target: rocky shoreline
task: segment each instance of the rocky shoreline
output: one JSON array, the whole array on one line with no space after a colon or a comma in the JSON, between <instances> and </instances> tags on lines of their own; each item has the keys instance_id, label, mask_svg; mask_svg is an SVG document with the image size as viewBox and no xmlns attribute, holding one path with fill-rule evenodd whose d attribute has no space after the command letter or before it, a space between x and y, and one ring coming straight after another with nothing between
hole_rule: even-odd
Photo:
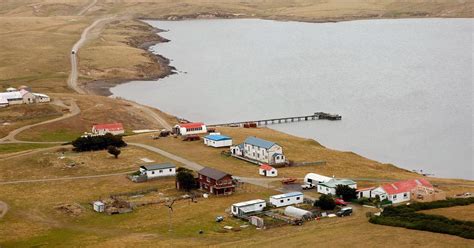
<instances>
[{"instance_id":1,"label":"rocky shoreline","mask_svg":"<svg viewBox=\"0 0 474 248\"><path fill-rule=\"evenodd\" d=\"M83 86L86 91L90 94L105 96L112 96L111 88L123 83L136 80L149 81L154 81L176 73L176 68L170 65L170 60L164 56L154 53L149 50L150 47L159 43L169 42L170 41L157 33L166 32L165 30L158 29L153 27L147 23L143 22L146 26L147 35L143 36L132 36L128 38L127 45L144 50L146 55L154 64L148 65L139 65L137 69L144 76L142 77L119 79L95 80L86 82Z\"/></svg>"}]
</instances>

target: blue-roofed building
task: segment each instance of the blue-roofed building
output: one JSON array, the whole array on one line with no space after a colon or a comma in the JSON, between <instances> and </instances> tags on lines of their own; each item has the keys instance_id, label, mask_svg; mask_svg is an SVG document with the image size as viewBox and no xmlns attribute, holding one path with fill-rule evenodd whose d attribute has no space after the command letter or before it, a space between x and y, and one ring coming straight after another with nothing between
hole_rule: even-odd
<instances>
[{"instance_id":1,"label":"blue-roofed building","mask_svg":"<svg viewBox=\"0 0 474 248\"><path fill-rule=\"evenodd\" d=\"M206 146L217 147L228 147L232 146L232 138L230 137L219 134L211 134L204 137L204 144L208 145Z\"/></svg>"},{"instance_id":2,"label":"blue-roofed building","mask_svg":"<svg viewBox=\"0 0 474 248\"><path fill-rule=\"evenodd\" d=\"M304 197L303 193L299 192L290 192L288 193L276 195L271 196L269 200L272 205L276 207L281 207L286 206L303 203Z\"/></svg>"},{"instance_id":3,"label":"blue-roofed building","mask_svg":"<svg viewBox=\"0 0 474 248\"><path fill-rule=\"evenodd\" d=\"M235 157L242 157L247 160L254 161L259 164L266 163L264 164L275 165L282 164L286 162L286 158L283 154L283 150L281 146L273 142L262 139L255 137L250 136L242 144L235 146L231 146L231 154Z\"/></svg>"}]
</instances>

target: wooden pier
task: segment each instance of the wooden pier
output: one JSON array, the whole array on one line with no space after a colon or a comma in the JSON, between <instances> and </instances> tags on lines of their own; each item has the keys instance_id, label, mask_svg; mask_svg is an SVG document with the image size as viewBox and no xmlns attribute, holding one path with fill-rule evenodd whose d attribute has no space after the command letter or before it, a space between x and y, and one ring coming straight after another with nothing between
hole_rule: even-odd
<instances>
[{"instance_id":1,"label":"wooden pier","mask_svg":"<svg viewBox=\"0 0 474 248\"><path fill-rule=\"evenodd\" d=\"M274 124L288 123L295 122L303 121L320 120L342 120L342 115L323 113L325 112L316 112L315 114L302 116L285 117L268 119L256 120L245 121L239 122L235 122L216 124L206 125L210 127L224 126L239 127L243 126L247 124L253 124L257 126L264 126Z\"/></svg>"}]
</instances>

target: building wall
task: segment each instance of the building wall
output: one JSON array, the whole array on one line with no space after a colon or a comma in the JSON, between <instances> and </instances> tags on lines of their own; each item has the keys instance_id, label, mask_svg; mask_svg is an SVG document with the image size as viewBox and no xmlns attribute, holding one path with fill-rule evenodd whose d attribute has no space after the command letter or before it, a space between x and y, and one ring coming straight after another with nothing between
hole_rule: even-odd
<instances>
[{"instance_id":1,"label":"building wall","mask_svg":"<svg viewBox=\"0 0 474 248\"><path fill-rule=\"evenodd\" d=\"M92 133L99 135L104 135L108 133L110 133L114 135L118 135L126 133L125 132L124 130L112 131L111 131L107 129L97 129L93 128L92 131Z\"/></svg>"},{"instance_id":2,"label":"building wall","mask_svg":"<svg viewBox=\"0 0 474 248\"><path fill-rule=\"evenodd\" d=\"M390 195L389 194L388 199L394 204L403 202L410 201L410 192L403 192L405 193L401 193Z\"/></svg>"},{"instance_id":3,"label":"building wall","mask_svg":"<svg viewBox=\"0 0 474 248\"><path fill-rule=\"evenodd\" d=\"M303 195L299 195L297 196L293 196L284 198L276 199L272 197L270 197L270 203L275 206L278 207L288 206L291 205L296 204L303 203L304 197Z\"/></svg>"},{"instance_id":4,"label":"building wall","mask_svg":"<svg viewBox=\"0 0 474 248\"><path fill-rule=\"evenodd\" d=\"M158 170L145 170L142 168L139 170L143 172L141 173L145 173L148 179L151 179L160 177L171 176L175 176L176 174L176 168L169 168Z\"/></svg>"},{"instance_id":5,"label":"building wall","mask_svg":"<svg viewBox=\"0 0 474 248\"><path fill-rule=\"evenodd\" d=\"M232 205L231 210L232 214L235 216L240 216L246 213L255 212L261 212L266 207L266 203L267 202L264 201L260 202L250 205L238 207L239 206Z\"/></svg>"},{"instance_id":6,"label":"building wall","mask_svg":"<svg viewBox=\"0 0 474 248\"><path fill-rule=\"evenodd\" d=\"M263 176L272 177L274 177L278 175L278 173L276 169L274 167L272 170L268 171L259 168L259 174ZM265 171L267 172L265 175Z\"/></svg>"},{"instance_id":7,"label":"building wall","mask_svg":"<svg viewBox=\"0 0 474 248\"><path fill-rule=\"evenodd\" d=\"M50 102L50 98L48 97L36 97L36 101L40 103Z\"/></svg>"},{"instance_id":8,"label":"building wall","mask_svg":"<svg viewBox=\"0 0 474 248\"><path fill-rule=\"evenodd\" d=\"M204 175L199 174L198 178L200 189L208 191L208 192L216 194L216 190L219 190L218 188L216 189L216 187L224 188L228 187L232 189L228 189L232 191L235 189L231 188L233 185L232 177L231 176L227 176L217 181Z\"/></svg>"},{"instance_id":9,"label":"building wall","mask_svg":"<svg viewBox=\"0 0 474 248\"><path fill-rule=\"evenodd\" d=\"M240 146L232 146L230 149L232 154L238 156L243 156L243 151L238 147Z\"/></svg>"},{"instance_id":10,"label":"building wall","mask_svg":"<svg viewBox=\"0 0 474 248\"><path fill-rule=\"evenodd\" d=\"M181 135L187 135L200 134L207 133L207 127L204 125L199 128L193 129L189 129L189 130L183 127L179 127L179 131Z\"/></svg>"},{"instance_id":11,"label":"building wall","mask_svg":"<svg viewBox=\"0 0 474 248\"><path fill-rule=\"evenodd\" d=\"M21 104L25 103L23 101L23 99L10 99L8 100L9 104L10 105L14 105Z\"/></svg>"},{"instance_id":12,"label":"building wall","mask_svg":"<svg viewBox=\"0 0 474 248\"><path fill-rule=\"evenodd\" d=\"M336 195L336 191L335 188L325 187L327 186L322 185L318 185L317 188L317 192L323 194L327 194L325 195L329 194Z\"/></svg>"},{"instance_id":13,"label":"building wall","mask_svg":"<svg viewBox=\"0 0 474 248\"><path fill-rule=\"evenodd\" d=\"M204 139L204 144L205 144L212 147L227 147L232 146L232 140L224 140L216 141L205 138Z\"/></svg>"},{"instance_id":14,"label":"building wall","mask_svg":"<svg viewBox=\"0 0 474 248\"><path fill-rule=\"evenodd\" d=\"M23 102L27 104L31 104L36 102L36 98L33 94L28 92L27 94L26 92L23 96Z\"/></svg>"}]
</instances>

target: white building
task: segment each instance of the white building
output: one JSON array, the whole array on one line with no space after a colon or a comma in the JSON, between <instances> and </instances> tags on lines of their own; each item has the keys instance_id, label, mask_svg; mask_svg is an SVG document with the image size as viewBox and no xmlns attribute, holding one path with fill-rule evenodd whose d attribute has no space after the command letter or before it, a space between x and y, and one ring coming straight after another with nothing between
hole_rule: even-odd
<instances>
[{"instance_id":1,"label":"white building","mask_svg":"<svg viewBox=\"0 0 474 248\"><path fill-rule=\"evenodd\" d=\"M259 175L265 176L268 177L275 177L279 174L278 173L277 169L273 167L268 165L269 164L262 164L259 168Z\"/></svg>"},{"instance_id":2,"label":"white building","mask_svg":"<svg viewBox=\"0 0 474 248\"><path fill-rule=\"evenodd\" d=\"M175 133L178 135L187 135L200 134L207 133L207 128L205 124L200 122L195 122L197 123L188 123L175 125L173 129L174 133Z\"/></svg>"},{"instance_id":3,"label":"white building","mask_svg":"<svg viewBox=\"0 0 474 248\"><path fill-rule=\"evenodd\" d=\"M309 211L291 206L289 206L285 208L284 213L287 216L299 219L301 220L302 219L308 220L312 218L313 216L313 214Z\"/></svg>"},{"instance_id":4,"label":"white building","mask_svg":"<svg viewBox=\"0 0 474 248\"><path fill-rule=\"evenodd\" d=\"M8 100L2 97L0 97L0 107L7 107L9 105Z\"/></svg>"},{"instance_id":5,"label":"white building","mask_svg":"<svg viewBox=\"0 0 474 248\"><path fill-rule=\"evenodd\" d=\"M372 190L371 197L379 196L380 200L384 200L386 199L392 202L393 204L410 201L413 197L414 200L417 196L416 192L419 189L425 189L430 191L434 191L434 187L432 186L430 182L423 178L421 179L414 179L389 183L378 187Z\"/></svg>"},{"instance_id":6,"label":"white building","mask_svg":"<svg viewBox=\"0 0 474 248\"><path fill-rule=\"evenodd\" d=\"M49 96L44 94L37 93L33 93L33 94L35 97L36 102L41 103L50 102L51 100Z\"/></svg>"},{"instance_id":7,"label":"white building","mask_svg":"<svg viewBox=\"0 0 474 248\"><path fill-rule=\"evenodd\" d=\"M368 188L364 188L358 189L356 190L357 196L357 198L371 198L375 196L376 195L372 193L376 187L370 187Z\"/></svg>"},{"instance_id":8,"label":"white building","mask_svg":"<svg viewBox=\"0 0 474 248\"><path fill-rule=\"evenodd\" d=\"M211 134L206 136L205 136L203 140L205 145L218 148L221 147L227 147L232 146L232 138L230 138L230 137L218 134Z\"/></svg>"},{"instance_id":9,"label":"white building","mask_svg":"<svg viewBox=\"0 0 474 248\"><path fill-rule=\"evenodd\" d=\"M166 164L149 164L140 166L140 171L142 175L146 175L147 179L151 179L160 177L171 176L175 176L176 174L176 166L172 164L168 163L164 163Z\"/></svg>"},{"instance_id":10,"label":"white building","mask_svg":"<svg viewBox=\"0 0 474 248\"><path fill-rule=\"evenodd\" d=\"M231 146L231 154L234 156L241 156L261 163L265 163L270 165L286 163L286 159L283 153L282 147L275 143L254 137L248 137L242 144L235 146Z\"/></svg>"},{"instance_id":11,"label":"white building","mask_svg":"<svg viewBox=\"0 0 474 248\"><path fill-rule=\"evenodd\" d=\"M107 124L97 124L93 125L92 130L92 134L97 135L104 135L108 133L115 135L118 135L126 133L125 132L124 128L122 124L123 123L109 123Z\"/></svg>"},{"instance_id":12,"label":"white building","mask_svg":"<svg viewBox=\"0 0 474 248\"><path fill-rule=\"evenodd\" d=\"M265 201L260 199L255 199L257 200L253 200L244 202L236 203L231 206L231 211L234 216L238 216L238 217L253 213L261 212L266 207L266 203Z\"/></svg>"},{"instance_id":13,"label":"white building","mask_svg":"<svg viewBox=\"0 0 474 248\"><path fill-rule=\"evenodd\" d=\"M105 210L105 204L101 201L96 201L94 202L93 203L93 207L94 211L99 212L104 212Z\"/></svg>"},{"instance_id":14,"label":"white building","mask_svg":"<svg viewBox=\"0 0 474 248\"><path fill-rule=\"evenodd\" d=\"M317 187L317 191L322 194L327 194L336 195L336 187L339 185L346 185L352 188L356 189L357 187L356 181L355 183L354 181L347 179L334 179L334 178L326 182L320 183L319 183Z\"/></svg>"},{"instance_id":15,"label":"white building","mask_svg":"<svg viewBox=\"0 0 474 248\"><path fill-rule=\"evenodd\" d=\"M312 185L316 185L320 183L324 183L327 182L333 178L321 175L314 173L309 173L305 175L304 179L304 183L307 184Z\"/></svg>"},{"instance_id":16,"label":"white building","mask_svg":"<svg viewBox=\"0 0 474 248\"><path fill-rule=\"evenodd\" d=\"M299 192L291 192L289 193L282 194L271 196L270 198L270 202L273 206L278 207L288 206L291 205L303 203L304 197L303 193Z\"/></svg>"}]
</instances>

